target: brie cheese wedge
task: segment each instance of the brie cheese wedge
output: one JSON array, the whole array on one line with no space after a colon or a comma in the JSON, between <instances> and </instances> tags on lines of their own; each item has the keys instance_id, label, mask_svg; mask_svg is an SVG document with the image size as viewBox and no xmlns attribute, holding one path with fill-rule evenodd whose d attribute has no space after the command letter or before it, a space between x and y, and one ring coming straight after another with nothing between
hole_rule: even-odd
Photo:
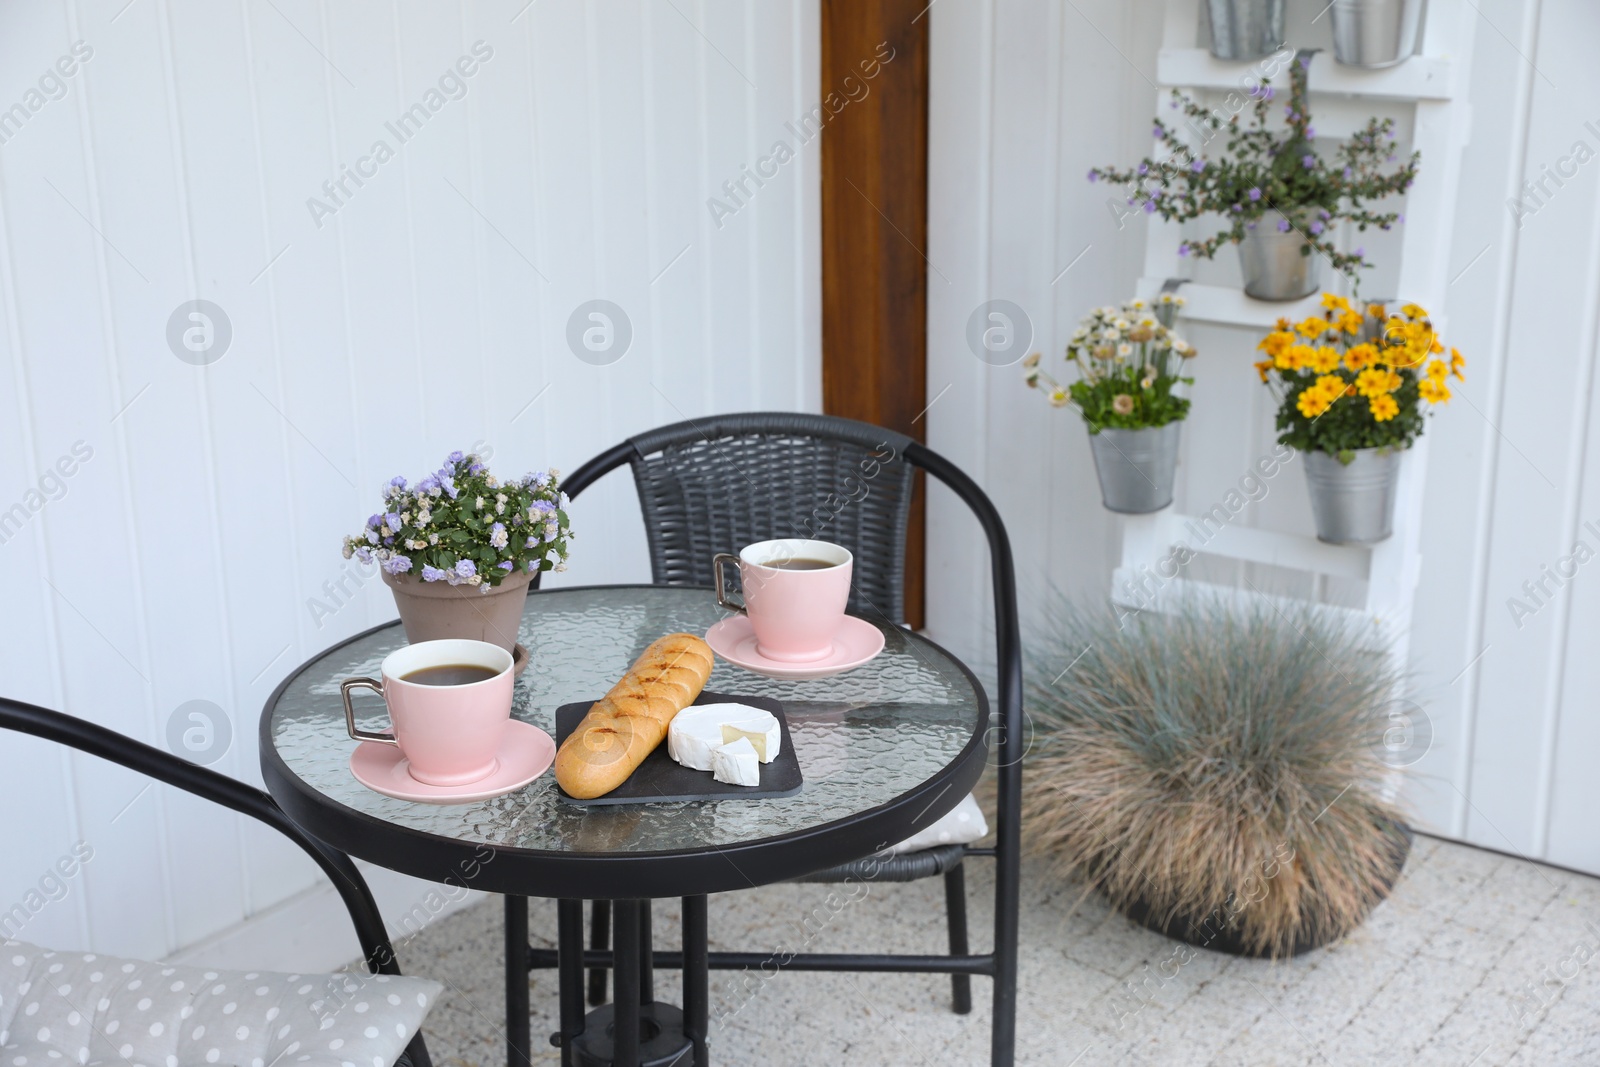
<instances>
[{"instance_id":1,"label":"brie cheese wedge","mask_svg":"<svg viewBox=\"0 0 1600 1067\"><path fill-rule=\"evenodd\" d=\"M681 711L670 721L667 740L669 756L682 765L696 770L712 770L712 753L719 746L747 738L761 763L770 763L780 753L781 731L776 717L762 709L736 703L692 705Z\"/></svg>"},{"instance_id":2,"label":"brie cheese wedge","mask_svg":"<svg viewBox=\"0 0 1600 1067\"><path fill-rule=\"evenodd\" d=\"M713 777L717 782L745 786L758 786L760 781L759 763L756 750L747 737L742 737L731 743L721 745L712 750L711 757Z\"/></svg>"}]
</instances>

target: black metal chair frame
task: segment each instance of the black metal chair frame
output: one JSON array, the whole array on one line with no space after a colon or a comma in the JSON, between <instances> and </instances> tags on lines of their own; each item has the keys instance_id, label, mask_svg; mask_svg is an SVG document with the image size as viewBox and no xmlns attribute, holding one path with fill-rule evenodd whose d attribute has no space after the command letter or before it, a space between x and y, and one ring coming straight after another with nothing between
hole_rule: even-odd
<instances>
[{"instance_id":1,"label":"black metal chair frame","mask_svg":"<svg viewBox=\"0 0 1600 1067\"><path fill-rule=\"evenodd\" d=\"M625 462L632 466L647 524L653 517L645 486L646 463L667 448L704 442L715 448L720 439L769 436L842 442L869 450L889 444L897 459L940 480L975 513L990 549L997 649L998 698L993 729L998 773L996 842L993 847L947 846L901 857L893 875L885 879L881 858L874 868L879 880L904 880L939 874L944 876L951 957L859 953L794 955L783 967L793 970L951 974L955 1011L970 1012L970 974L993 978L992 1065L1007 1067L1014 1061L1020 861L1021 762L1023 754L1020 639L1013 561L1004 524L989 498L971 478L944 457L906 436L869 424L828 416L777 412L712 416L671 425L632 437L589 461L567 478L563 486L570 499ZM994 947L990 954L969 955L966 945L966 902L962 859L972 855L996 860ZM605 1000L606 970L614 958L608 950L610 902L595 901L590 951L582 955L590 971L590 1000L597 1005ZM651 539L653 579L660 584L704 584L685 572L682 546L670 553ZM890 526L891 569L902 568L906 507L898 507L876 521ZM710 952L711 969L749 969L771 962L768 955L746 952ZM883 605L853 599L853 606L883 615L885 607L899 615L901 602L897 587L883 597ZM858 861L803 877L800 881L841 881L866 861ZM768 536L826 537L826 530L773 530ZM529 950L530 966L555 966L552 954ZM681 965L680 954L659 953L654 957L658 966ZM517 919L508 899L508 935ZM526 928L526 910L521 911L519 933Z\"/></svg>"},{"instance_id":2,"label":"black metal chair frame","mask_svg":"<svg viewBox=\"0 0 1600 1067\"><path fill-rule=\"evenodd\" d=\"M348 856L307 835L291 822L268 793L96 724L63 713L0 696L0 727L35 736L91 754L251 817L280 832L303 850L333 883L351 917L368 969L374 974L402 974L375 901L366 882ZM420 1028L397 1063L397 1067L431 1067L431 1060Z\"/></svg>"}]
</instances>

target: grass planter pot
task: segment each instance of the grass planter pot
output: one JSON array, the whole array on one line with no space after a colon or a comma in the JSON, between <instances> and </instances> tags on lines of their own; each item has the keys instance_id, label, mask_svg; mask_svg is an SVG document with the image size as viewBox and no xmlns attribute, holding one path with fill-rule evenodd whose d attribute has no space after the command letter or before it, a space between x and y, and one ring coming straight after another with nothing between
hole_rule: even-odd
<instances>
[{"instance_id":1,"label":"grass planter pot","mask_svg":"<svg viewBox=\"0 0 1600 1067\"><path fill-rule=\"evenodd\" d=\"M1382 740L1399 682L1387 655L1371 646L1371 633L1350 630L1331 616L1256 600L1255 607L1191 598L1184 610L1170 614L1089 611L1058 604L1047 637L1034 641L1028 704L1036 735L1026 770L1023 827L1029 848L1053 859L1059 872L1096 888L1119 910L1151 929L1212 950L1274 958L1290 956L1339 939L1360 924L1391 890L1409 853L1409 834L1399 811L1380 797L1379 787L1390 773Z\"/></svg>"}]
</instances>

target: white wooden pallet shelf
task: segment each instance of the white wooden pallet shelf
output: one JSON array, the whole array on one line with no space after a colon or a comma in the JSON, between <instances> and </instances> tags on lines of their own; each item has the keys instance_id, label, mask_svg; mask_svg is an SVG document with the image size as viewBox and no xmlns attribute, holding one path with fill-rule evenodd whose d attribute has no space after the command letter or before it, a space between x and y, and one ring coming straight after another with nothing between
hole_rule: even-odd
<instances>
[{"instance_id":1,"label":"white wooden pallet shelf","mask_svg":"<svg viewBox=\"0 0 1600 1067\"><path fill-rule=\"evenodd\" d=\"M1398 65L1378 71L1339 65L1327 51L1314 54L1308 76L1308 87L1312 92L1404 101L1453 99L1459 93L1464 73L1463 64L1441 55L1417 55ZM1206 48L1164 48L1158 53L1157 84L1166 87L1186 87L1235 91L1250 86L1268 60L1232 62L1215 59Z\"/></svg>"},{"instance_id":2,"label":"white wooden pallet shelf","mask_svg":"<svg viewBox=\"0 0 1600 1067\"><path fill-rule=\"evenodd\" d=\"M1279 318L1299 319L1322 312L1319 294L1301 300L1280 302L1256 300L1246 295L1241 288L1201 284L1186 281L1175 293L1186 301L1180 315L1183 319L1229 325L1270 329ZM1139 296L1149 299L1159 294L1166 279L1146 277L1140 280L1137 291Z\"/></svg>"}]
</instances>

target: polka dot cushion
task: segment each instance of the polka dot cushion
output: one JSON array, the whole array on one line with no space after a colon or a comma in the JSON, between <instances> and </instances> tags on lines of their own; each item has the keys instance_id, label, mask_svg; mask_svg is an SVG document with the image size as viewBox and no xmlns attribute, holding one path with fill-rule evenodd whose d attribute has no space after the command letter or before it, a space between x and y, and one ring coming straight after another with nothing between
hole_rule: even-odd
<instances>
[{"instance_id":1,"label":"polka dot cushion","mask_svg":"<svg viewBox=\"0 0 1600 1067\"><path fill-rule=\"evenodd\" d=\"M894 854L905 854L941 845L966 844L976 841L988 834L988 827L982 811L973 796L968 795L954 809L928 828L892 847L890 851Z\"/></svg>"},{"instance_id":2,"label":"polka dot cushion","mask_svg":"<svg viewBox=\"0 0 1600 1067\"><path fill-rule=\"evenodd\" d=\"M0 1067L60 1067L101 1064L122 1067L198 1067L215 1064L242 1067L388 1067L398 1059L443 987L426 979L346 973L305 975L207 970L87 954L56 952L18 941L0 942Z\"/></svg>"}]
</instances>

